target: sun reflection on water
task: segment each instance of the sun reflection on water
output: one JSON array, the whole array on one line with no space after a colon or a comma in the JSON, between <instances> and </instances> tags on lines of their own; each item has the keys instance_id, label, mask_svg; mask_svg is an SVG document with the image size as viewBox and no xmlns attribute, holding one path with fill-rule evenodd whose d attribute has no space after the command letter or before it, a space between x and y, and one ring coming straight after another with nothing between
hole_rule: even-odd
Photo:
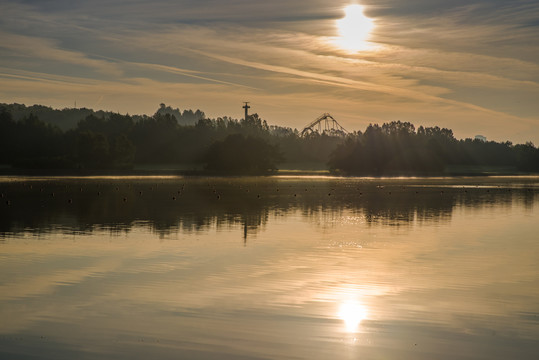
<instances>
[{"instance_id":1,"label":"sun reflection on water","mask_svg":"<svg viewBox=\"0 0 539 360\"><path fill-rule=\"evenodd\" d=\"M360 324L363 320L367 318L367 308L363 305L355 301L342 302L339 308L338 317L344 321L347 332L356 332Z\"/></svg>"}]
</instances>

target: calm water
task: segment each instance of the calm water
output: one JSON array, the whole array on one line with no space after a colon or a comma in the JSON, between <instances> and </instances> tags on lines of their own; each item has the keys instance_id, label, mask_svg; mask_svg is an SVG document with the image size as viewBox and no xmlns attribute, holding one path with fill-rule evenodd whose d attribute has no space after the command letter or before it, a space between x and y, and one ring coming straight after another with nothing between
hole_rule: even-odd
<instances>
[{"instance_id":1,"label":"calm water","mask_svg":"<svg viewBox=\"0 0 539 360\"><path fill-rule=\"evenodd\" d=\"M539 177L502 178L412 179L262 178L103 178L0 178L0 359L433 359L536 359L539 351Z\"/></svg>"}]
</instances>

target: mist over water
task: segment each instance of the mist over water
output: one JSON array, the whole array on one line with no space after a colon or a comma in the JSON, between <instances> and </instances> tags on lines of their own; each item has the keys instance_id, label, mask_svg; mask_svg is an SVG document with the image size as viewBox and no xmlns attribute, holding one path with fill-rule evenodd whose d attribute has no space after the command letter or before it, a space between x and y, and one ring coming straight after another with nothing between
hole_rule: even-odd
<instances>
[{"instance_id":1,"label":"mist over water","mask_svg":"<svg viewBox=\"0 0 539 360\"><path fill-rule=\"evenodd\" d=\"M0 179L0 314L0 355L4 358L154 358L249 359L318 358L483 359L533 358L539 349L539 256L538 177L378 179L314 177L188 178L176 177L116 178L4 178Z\"/></svg>"}]
</instances>

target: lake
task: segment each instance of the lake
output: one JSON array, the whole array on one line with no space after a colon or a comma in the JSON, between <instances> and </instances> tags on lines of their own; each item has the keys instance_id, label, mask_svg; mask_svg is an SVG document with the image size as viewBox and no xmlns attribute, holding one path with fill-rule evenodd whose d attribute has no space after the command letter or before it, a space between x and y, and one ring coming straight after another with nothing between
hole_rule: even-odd
<instances>
[{"instance_id":1,"label":"lake","mask_svg":"<svg viewBox=\"0 0 539 360\"><path fill-rule=\"evenodd\" d=\"M400 179L310 177L278 177L217 178L171 177L100 177L70 178L0 177L0 359L536 359L539 349L539 177L404 178Z\"/></svg>"}]
</instances>

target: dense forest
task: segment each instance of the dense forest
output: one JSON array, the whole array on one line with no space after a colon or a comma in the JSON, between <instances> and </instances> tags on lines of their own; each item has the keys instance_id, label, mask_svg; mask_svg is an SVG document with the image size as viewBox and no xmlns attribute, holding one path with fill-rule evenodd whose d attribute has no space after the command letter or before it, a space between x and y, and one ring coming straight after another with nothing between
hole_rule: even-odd
<instances>
[{"instance_id":1,"label":"dense forest","mask_svg":"<svg viewBox=\"0 0 539 360\"><path fill-rule=\"evenodd\" d=\"M431 174L447 174L493 172L539 172L539 150L530 142L524 144L514 145L510 142L501 143L476 139L457 140L450 129L435 127L426 127L421 126L416 130L414 125L408 122L395 121L381 125L369 125L364 133L357 133L349 137L334 150L329 161L329 166L333 171L348 175L366 175L371 176L394 175Z\"/></svg>"},{"instance_id":2,"label":"dense forest","mask_svg":"<svg viewBox=\"0 0 539 360\"><path fill-rule=\"evenodd\" d=\"M302 137L297 129L268 125L257 113L240 120L227 117L210 119L201 111L173 109L162 104L153 116L128 115L84 109L72 109L58 110L36 105L29 107L17 104L0 104L0 163L23 169L56 169L79 171L131 169L142 164L193 164L212 173L256 174L274 171L283 162L326 164L335 173L346 175L367 175L371 176L451 173L458 172L476 172L478 168L496 168L505 172L539 172L539 150L531 143L517 145L474 139L457 140L450 129L415 127L412 123L396 121L380 125L371 125L363 132L356 132L343 136L315 132Z\"/></svg>"},{"instance_id":3,"label":"dense forest","mask_svg":"<svg viewBox=\"0 0 539 360\"><path fill-rule=\"evenodd\" d=\"M301 137L296 129L269 125L256 114L251 115L246 119L237 120L228 117L209 119L200 111L171 109L163 104L153 116L134 116L111 113L100 113L92 112L82 117L74 126L64 131L52 123L43 121L31 112L17 120L7 106L0 106L0 164L8 164L15 168L36 169L129 169L138 164L203 164L209 171L231 173L258 173L274 170L281 161L326 163L329 155L343 139L325 134L313 134L308 137ZM230 158L225 161L223 153L228 153ZM214 160L220 158L219 164ZM177 116L183 121L178 121Z\"/></svg>"}]
</instances>

